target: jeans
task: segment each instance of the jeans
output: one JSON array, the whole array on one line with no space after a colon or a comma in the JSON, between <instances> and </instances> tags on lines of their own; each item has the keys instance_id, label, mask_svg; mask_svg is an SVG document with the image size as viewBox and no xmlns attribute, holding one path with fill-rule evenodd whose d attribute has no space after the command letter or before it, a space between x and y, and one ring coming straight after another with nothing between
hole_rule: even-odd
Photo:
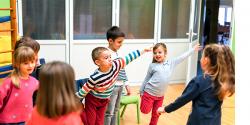
<instances>
[{"instance_id":1,"label":"jeans","mask_svg":"<svg viewBox=\"0 0 250 125\"><path fill-rule=\"evenodd\" d=\"M125 86L121 85L119 86L115 86L115 87L110 98L110 101L107 108L105 116L105 122L104 122L105 124L103 125L116 125L117 119L117 114L120 108L120 100L122 95L123 87Z\"/></svg>"}]
</instances>

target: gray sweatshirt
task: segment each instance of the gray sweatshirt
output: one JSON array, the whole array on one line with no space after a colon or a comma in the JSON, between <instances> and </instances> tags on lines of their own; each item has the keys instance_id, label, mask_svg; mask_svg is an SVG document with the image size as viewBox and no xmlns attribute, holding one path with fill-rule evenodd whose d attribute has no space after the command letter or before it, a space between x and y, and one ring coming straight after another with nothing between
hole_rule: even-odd
<instances>
[{"instance_id":1,"label":"gray sweatshirt","mask_svg":"<svg viewBox=\"0 0 250 125\"><path fill-rule=\"evenodd\" d=\"M191 49L180 56L172 59L166 60L162 63L151 63L149 66L147 74L142 85L140 89L140 94L143 94L143 92L146 92L153 96L159 97L164 96L165 92L166 92L167 86L170 80L170 78L177 64L181 63L183 61L194 52L194 49Z\"/></svg>"}]
</instances>

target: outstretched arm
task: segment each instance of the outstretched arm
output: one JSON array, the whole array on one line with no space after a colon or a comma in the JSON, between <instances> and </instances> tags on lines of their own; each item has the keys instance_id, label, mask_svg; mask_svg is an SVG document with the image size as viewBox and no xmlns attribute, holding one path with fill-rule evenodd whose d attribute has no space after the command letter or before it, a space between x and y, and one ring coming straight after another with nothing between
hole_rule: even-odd
<instances>
[{"instance_id":1,"label":"outstretched arm","mask_svg":"<svg viewBox=\"0 0 250 125\"><path fill-rule=\"evenodd\" d=\"M131 62L139 57L145 53L148 52L152 51L152 49L151 48L147 48L141 51L137 50L132 52L125 56L126 57L121 59L122 61L123 59L125 63L122 63L122 68L123 68Z\"/></svg>"},{"instance_id":2,"label":"outstretched arm","mask_svg":"<svg viewBox=\"0 0 250 125\"><path fill-rule=\"evenodd\" d=\"M157 112L160 113L165 113L165 112L169 113L176 110L181 107L183 106L195 98L199 95L199 85L195 83L195 80L194 79L190 81L190 82L183 92L181 96L177 98L174 102L165 107L162 107L158 108Z\"/></svg>"},{"instance_id":3,"label":"outstretched arm","mask_svg":"<svg viewBox=\"0 0 250 125\"><path fill-rule=\"evenodd\" d=\"M180 56L179 56L174 59L173 58L173 62L174 66L175 66L183 61L192 54L196 51L197 52L203 48L199 45L201 44L196 44L192 49L184 53Z\"/></svg>"}]
</instances>

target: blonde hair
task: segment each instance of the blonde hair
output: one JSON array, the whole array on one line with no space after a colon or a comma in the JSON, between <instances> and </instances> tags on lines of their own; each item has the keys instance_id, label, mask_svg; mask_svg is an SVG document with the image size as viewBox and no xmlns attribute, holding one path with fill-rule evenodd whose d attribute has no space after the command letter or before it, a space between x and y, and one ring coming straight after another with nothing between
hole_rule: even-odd
<instances>
[{"instance_id":1,"label":"blonde hair","mask_svg":"<svg viewBox=\"0 0 250 125\"><path fill-rule=\"evenodd\" d=\"M220 100L222 100L227 96L231 96L234 94L235 90L235 61L234 56L229 47L227 46L215 44L210 44L205 47L203 54L203 56L209 58L210 63L207 69L208 74L212 77L213 81L213 86L215 87L216 93L216 94Z\"/></svg>"},{"instance_id":2,"label":"blonde hair","mask_svg":"<svg viewBox=\"0 0 250 125\"><path fill-rule=\"evenodd\" d=\"M155 44L153 48L153 52L160 47L162 47L164 51L165 55L167 52L167 48L165 44L163 43L159 43ZM153 57L152 63L156 63L157 62Z\"/></svg>"},{"instance_id":3,"label":"blonde hair","mask_svg":"<svg viewBox=\"0 0 250 125\"><path fill-rule=\"evenodd\" d=\"M76 90L75 85L75 76L73 68L70 65L63 62L57 61L53 61L42 66L42 68L40 71L39 78L40 86L39 84L38 94L36 102L37 106L37 110L40 114L49 118L53 118L67 114L73 112L78 111L81 109L81 105L75 94Z\"/></svg>"},{"instance_id":4,"label":"blonde hair","mask_svg":"<svg viewBox=\"0 0 250 125\"><path fill-rule=\"evenodd\" d=\"M29 47L21 46L23 47L20 47L16 50L15 50L13 58L14 58L13 66L13 70L10 76L13 84L14 84L18 89L20 85L20 81L19 76L21 75L20 70L20 64L23 63L27 62L28 61L34 61L35 59L35 54L33 50Z\"/></svg>"}]
</instances>

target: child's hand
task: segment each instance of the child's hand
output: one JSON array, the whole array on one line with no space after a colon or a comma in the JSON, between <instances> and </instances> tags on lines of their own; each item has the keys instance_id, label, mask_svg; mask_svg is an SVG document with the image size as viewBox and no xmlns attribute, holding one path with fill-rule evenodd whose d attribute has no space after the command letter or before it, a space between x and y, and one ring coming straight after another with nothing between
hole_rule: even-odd
<instances>
[{"instance_id":1,"label":"child's hand","mask_svg":"<svg viewBox=\"0 0 250 125\"><path fill-rule=\"evenodd\" d=\"M202 45L201 47L199 43L195 45L194 48L195 51L200 51L202 49Z\"/></svg>"},{"instance_id":2,"label":"child's hand","mask_svg":"<svg viewBox=\"0 0 250 125\"><path fill-rule=\"evenodd\" d=\"M151 52L153 47L149 47L151 48L146 48L140 53L143 54L146 52Z\"/></svg>"},{"instance_id":3,"label":"child's hand","mask_svg":"<svg viewBox=\"0 0 250 125\"><path fill-rule=\"evenodd\" d=\"M160 116L161 113L165 113L165 110L163 106L161 108L160 106L157 110L157 112Z\"/></svg>"},{"instance_id":4,"label":"child's hand","mask_svg":"<svg viewBox=\"0 0 250 125\"><path fill-rule=\"evenodd\" d=\"M124 86L126 87L127 95L131 95L131 90L129 86L128 85Z\"/></svg>"}]
</instances>

